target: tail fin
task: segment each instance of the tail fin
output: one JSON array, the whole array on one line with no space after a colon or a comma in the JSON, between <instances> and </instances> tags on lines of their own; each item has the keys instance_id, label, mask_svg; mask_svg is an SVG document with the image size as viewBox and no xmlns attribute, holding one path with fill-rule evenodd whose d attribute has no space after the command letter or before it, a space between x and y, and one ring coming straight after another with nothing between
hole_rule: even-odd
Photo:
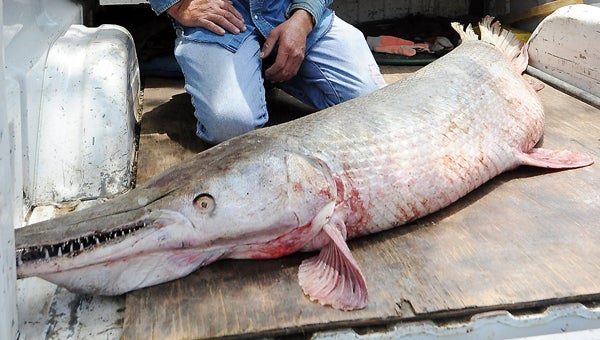
<instances>
[{"instance_id":1,"label":"tail fin","mask_svg":"<svg viewBox=\"0 0 600 340\"><path fill-rule=\"evenodd\" d=\"M511 32L501 28L499 21L493 22L494 18L490 16L485 16L479 24L479 29L481 33L481 40L470 24L464 30L461 24L454 22L451 24L455 31L457 31L463 41L474 40L479 40L487 42L499 48L511 62L513 66L519 73L523 73L527 67L529 56L525 44L521 41Z\"/></svg>"}]
</instances>

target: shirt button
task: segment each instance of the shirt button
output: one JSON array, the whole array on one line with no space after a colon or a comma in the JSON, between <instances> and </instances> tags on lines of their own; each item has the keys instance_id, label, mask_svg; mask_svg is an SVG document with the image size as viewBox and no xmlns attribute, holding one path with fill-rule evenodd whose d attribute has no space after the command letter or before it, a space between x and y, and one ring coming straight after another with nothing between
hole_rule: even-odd
<instances>
[{"instance_id":1,"label":"shirt button","mask_svg":"<svg viewBox=\"0 0 600 340\"><path fill-rule=\"evenodd\" d=\"M258 15L256 13L254 16L254 19L258 19Z\"/></svg>"}]
</instances>

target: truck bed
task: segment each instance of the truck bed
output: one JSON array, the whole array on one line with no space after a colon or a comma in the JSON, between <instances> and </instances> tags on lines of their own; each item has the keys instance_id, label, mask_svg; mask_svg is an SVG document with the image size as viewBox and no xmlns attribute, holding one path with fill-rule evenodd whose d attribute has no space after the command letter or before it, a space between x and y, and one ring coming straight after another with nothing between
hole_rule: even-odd
<instances>
[{"instance_id":1,"label":"truck bed","mask_svg":"<svg viewBox=\"0 0 600 340\"><path fill-rule=\"evenodd\" d=\"M403 227L351 241L349 246L364 272L370 292L370 302L363 311L343 312L311 302L303 295L296 278L298 265L310 254L298 254L277 260L261 261L223 261L201 269L183 279L127 294L123 334L125 339L150 338L197 338L244 335L271 336L349 327L380 326L401 321L461 318L493 310L518 310L547 307L559 303L592 301L600 299L600 200L600 164L564 172L525 167L501 175L444 210ZM146 107L142 122L138 180L142 182L167 167L200 150L193 134L195 123L188 96L175 90L166 102ZM600 111L547 85L540 93L547 115L547 125L543 143L545 147L578 150L600 159ZM280 107L270 108L274 116L283 112L301 113L307 109L285 98L279 102ZM411 71L401 67L385 67L388 83ZM162 91L146 87L145 100ZM162 127L163 131L145 128L150 126Z\"/></svg>"},{"instance_id":2,"label":"truck bed","mask_svg":"<svg viewBox=\"0 0 600 340\"><path fill-rule=\"evenodd\" d=\"M201 269L182 279L112 298L80 296L46 283L46 297L31 297L24 293L23 285L35 286L39 281L19 282L21 335L38 337L43 330L45 339L86 338L160 339L300 335L357 328L389 332L392 326L401 323L429 320L442 323L463 320L492 311L509 311L515 314L542 311L551 306L577 302L594 308L600 296L600 163L590 167L561 171L525 167L500 175L444 210L405 226L348 242L349 246L364 273L370 291L370 302L364 310L343 312L311 302L303 295L296 276L300 262L313 254L297 254L276 260L249 260L221 261ZM194 135L195 123L192 106L180 80L146 79L138 158L137 183L142 183L163 170L184 160L207 147ZM600 161L600 110L547 85L540 93L547 115L544 147L584 151ZM309 113L310 109L278 91L271 91L269 102L272 122L276 123ZM392 82L417 69L416 67L382 67L387 82ZM48 316L31 316L31 309L38 310ZM600 312L595 316L596 328L600 328Z\"/></svg>"}]
</instances>

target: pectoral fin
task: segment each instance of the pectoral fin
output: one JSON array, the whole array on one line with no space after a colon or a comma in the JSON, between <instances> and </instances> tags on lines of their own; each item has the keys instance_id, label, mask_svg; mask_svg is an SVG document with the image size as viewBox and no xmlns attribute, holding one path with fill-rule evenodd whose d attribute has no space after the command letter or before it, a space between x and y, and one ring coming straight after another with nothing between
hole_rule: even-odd
<instances>
[{"instance_id":1,"label":"pectoral fin","mask_svg":"<svg viewBox=\"0 0 600 340\"><path fill-rule=\"evenodd\" d=\"M526 165L538 167L558 169L564 169L581 167L591 165L594 161L590 156L573 151L565 150L553 150L541 148L534 148L528 153L524 153L520 155L519 160L521 165Z\"/></svg>"},{"instance_id":2,"label":"pectoral fin","mask_svg":"<svg viewBox=\"0 0 600 340\"><path fill-rule=\"evenodd\" d=\"M368 296L366 282L341 233L333 224L327 223L322 229L332 240L322 248L318 256L304 260L299 269L299 282L304 292L313 301L317 301L323 305L330 305L335 308L343 310L352 310L364 308L367 304Z\"/></svg>"}]
</instances>

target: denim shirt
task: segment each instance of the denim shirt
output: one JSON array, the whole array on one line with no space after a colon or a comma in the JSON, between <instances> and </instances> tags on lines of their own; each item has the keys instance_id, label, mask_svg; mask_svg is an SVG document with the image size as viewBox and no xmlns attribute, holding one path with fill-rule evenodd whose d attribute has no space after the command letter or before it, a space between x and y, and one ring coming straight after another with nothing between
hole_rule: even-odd
<instances>
[{"instance_id":1,"label":"denim shirt","mask_svg":"<svg viewBox=\"0 0 600 340\"><path fill-rule=\"evenodd\" d=\"M217 43L234 53L246 38L257 30L263 37L267 37L271 30L287 19L295 9L303 9L309 12L315 20L315 26L307 38L306 51L310 50L312 45L329 30L333 17L333 11L327 7L334 1L331 0L233 0L234 7L242 14L246 27L246 31L235 34L228 32L221 36L201 27L186 27L175 21L176 28L184 38L206 43ZM159 14L165 11L175 4L179 0L148 0L154 11Z\"/></svg>"}]
</instances>

